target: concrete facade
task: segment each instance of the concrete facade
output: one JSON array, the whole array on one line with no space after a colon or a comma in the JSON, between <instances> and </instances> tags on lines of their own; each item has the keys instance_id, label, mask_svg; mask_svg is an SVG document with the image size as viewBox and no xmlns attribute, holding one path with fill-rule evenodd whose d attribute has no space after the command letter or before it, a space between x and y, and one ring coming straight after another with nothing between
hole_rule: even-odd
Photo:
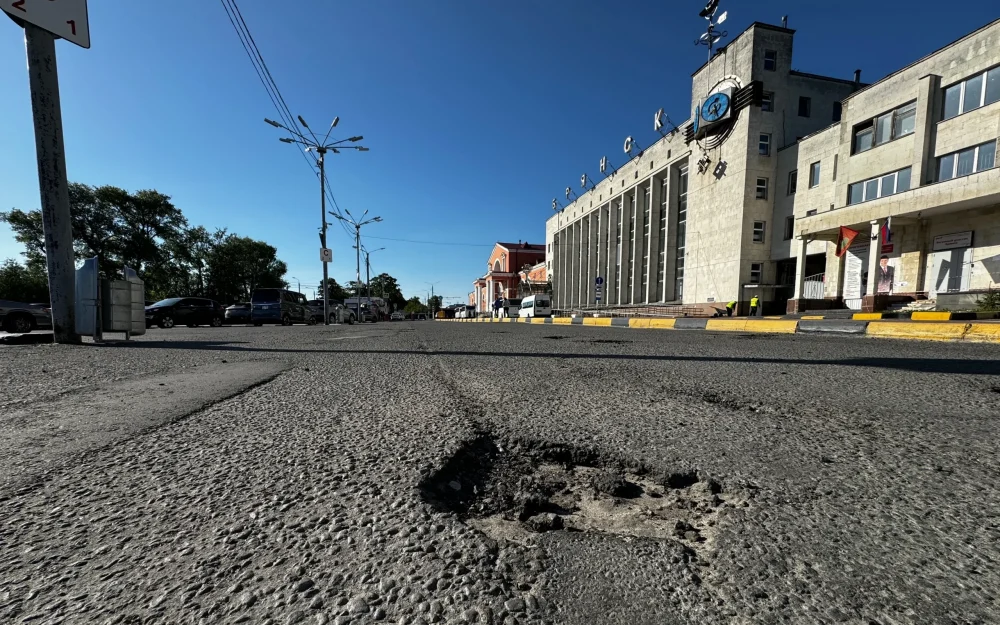
<instances>
[{"instance_id":1,"label":"concrete facade","mask_svg":"<svg viewBox=\"0 0 1000 625\"><path fill-rule=\"evenodd\" d=\"M894 302L935 297L939 293L952 293L991 287L1000 281L1000 175L995 154L1000 128L1000 24L999 20L980 29L844 99L842 121L803 139L797 146L798 188L793 201L795 247L823 245L827 259L822 304L802 295L804 284L796 283L796 295L787 307L789 311L827 305L879 311ZM820 161L824 176L819 186L808 190L802 183L804 163ZM846 254L837 258L834 243L842 226L861 232ZM870 126L886 140L868 149L863 134ZM875 279L875 268L884 263L892 267L891 279ZM894 111L901 123L878 127L876 120ZM891 235L886 241L883 227L889 220ZM908 106L915 110L911 120L907 118ZM898 183L908 177L908 186Z\"/></svg>"},{"instance_id":2,"label":"concrete facade","mask_svg":"<svg viewBox=\"0 0 1000 625\"><path fill-rule=\"evenodd\" d=\"M757 294L766 302L775 302L775 250L791 259L792 246L774 241L784 235L784 221L774 222L778 208L791 217L793 208L777 199L787 184L779 167L784 147L832 123L835 105L859 87L854 80L829 78L792 71L792 29L755 23L725 46L692 76L692 112L714 93L725 92L732 96L729 117L705 130L705 136L694 137L694 116L647 147L634 145L623 166L613 169L614 155L610 156L605 178L585 190L546 222L546 260L553 286L554 307L563 309L667 303L711 309L734 299L744 303ZM747 99L753 90L767 94L767 102ZM603 280L601 301L597 302L597 279ZM808 251L822 253L823 249L814 245ZM758 198L758 181L765 187ZM801 98L809 101L800 111Z\"/></svg>"},{"instance_id":3,"label":"concrete facade","mask_svg":"<svg viewBox=\"0 0 1000 625\"><path fill-rule=\"evenodd\" d=\"M644 150L635 145L617 170L609 163L604 179L589 187L546 221L546 261L557 309L678 303L710 312L735 299L743 312L750 297L760 296L764 313L838 307L878 311L894 303L934 297L941 293L990 288L1000 281L1000 179L995 152L1000 131L1000 24L998 20L869 86L861 83L859 71L851 79L825 77L792 70L794 30L755 23L720 50L692 76L691 118ZM702 106L720 91L733 97L728 120L707 122ZM838 258L835 245L842 225L859 233L848 251ZM603 279L600 302L595 286Z\"/></svg>"}]
</instances>

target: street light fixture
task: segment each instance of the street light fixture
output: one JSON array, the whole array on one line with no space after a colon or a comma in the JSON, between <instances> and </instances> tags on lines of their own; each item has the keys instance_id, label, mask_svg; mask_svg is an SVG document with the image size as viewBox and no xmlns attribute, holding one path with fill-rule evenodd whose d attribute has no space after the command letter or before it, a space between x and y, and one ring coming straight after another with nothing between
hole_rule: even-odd
<instances>
[{"instance_id":1,"label":"street light fixture","mask_svg":"<svg viewBox=\"0 0 1000 625\"><path fill-rule=\"evenodd\" d=\"M360 299L360 289L361 285L360 278L360 255L361 251L360 234L361 227L372 223L381 222L382 218L378 216L365 220L368 211L366 209L360 219L355 219L347 208L344 210L348 217L331 212L329 213L336 218L352 226L355 230L356 244L355 243L356 255L356 293L358 309L358 318L361 318L360 308L361 304Z\"/></svg>"},{"instance_id":2,"label":"street light fixture","mask_svg":"<svg viewBox=\"0 0 1000 625\"><path fill-rule=\"evenodd\" d=\"M328 131L321 142L310 128L302 116L297 116L300 123L313 136L311 140L296 130L289 128L281 123L267 118L263 120L268 124L292 133L293 137L285 137L278 139L284 143L295 144L303 146L307 152L312 151L317 152L320 171L321 201L321 221L322 225L320 235L322 249L327 249L327 234L328 224L326 220L325 197L325 154L329 151L340 153L338 147L356 150L360 152L368 152L368 148L361 146L341 145L348 142L355 143L364 137L358 136L336 141L328 142L330 133L339 123L339 117L334 118ZM323 279L322 292L324 325L329 325L328 290L328 262L324 258L323 263Z\"/></svg>"}]
</instances>

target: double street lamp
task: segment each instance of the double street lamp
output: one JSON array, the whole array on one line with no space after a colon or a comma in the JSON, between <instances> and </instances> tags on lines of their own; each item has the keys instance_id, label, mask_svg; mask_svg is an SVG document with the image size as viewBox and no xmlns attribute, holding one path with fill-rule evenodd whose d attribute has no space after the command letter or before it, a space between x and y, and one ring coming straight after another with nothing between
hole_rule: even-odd
<instances>
[{"instance_id":1,"label":"double street lamp","mask_svg":"<svg viewBox=\"0 0 1000 625\"><path fill-rule=\"evenodd\" d=\"M325 217L327 212L325 208L325 155L328 151L339 154L342 149L351 149L361 152L370 151L367 147L352 145L343 145L347 143L355 143L362 140L363 136L356 136L336 141L329 141L330 132L339 122L339 117L334 118L324 138L320 140L300 115L298 119L304 129L310 131L311 139L277 121L265 118L266 123L291 133L294 136L279 138L281 142L303 146L306 152L314 151L318 154L319 173L321 192L321 215L322 225L320 235L322 250L325 255L327 248L327 236L328 223ZM328 266L329 258L324 255L322 260L323 268L323 279L322 290L324 324L329 325L328 294Z\"/></svg>"},{"instance_id":2,"label":"double street lamp","mask_svg":"<svg viewBox=\"0 0 1000 625\"><path fill-rule=\"evenodd\" d=\"M373 217L366 220L368 211L366 210L359 219L355 219L351 214L349 210L345 209L346 217L342 215L331 212L330 214L352 226L355 230L356 268L356 292L358 311L358 319L361 320L361 292L360 271L360 256L361 252L360 233L361 227L373 223L383 221L380 216Z\"/></svg>"}]
</instances>

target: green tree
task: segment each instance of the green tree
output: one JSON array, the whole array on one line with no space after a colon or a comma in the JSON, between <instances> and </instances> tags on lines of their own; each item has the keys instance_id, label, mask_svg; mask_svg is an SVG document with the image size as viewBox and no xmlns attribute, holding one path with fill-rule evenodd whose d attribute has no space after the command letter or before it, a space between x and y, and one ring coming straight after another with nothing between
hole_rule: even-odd
<instances>
[{"instance_id":1,"label":"green tree","mask_svg":"<svg viewBox=\"0 0 1000 625\"><path fill-rule=\"evenodd\" d=\"M345 289L333 278L328 278L326 293L327 291L327 299L342 301L350 296ZM322 280L320 281L319 292L323 293L323 285ZM322 295L320 295L320 299L322 299Z\"/></svg>"},{"instance_id":2,"label":"green tree","mask_svg":"<svg viewBox=\"0 0 1000 625\"><path fill-rule=\"evenodd\" d=\"M208 259L208 270L210 278L209 290L221 303L249 300L255 288L278 287L287 286L283 278L287 271L287 265L277 258L277 249L265 242L229 233L222 241L215 245Z\"/></svg>"},{"instance_id":3,"label":"green tree","mask_svg":"<svg viewBox=\"0 0 1000 625\"><path fill-rule=\"evenodd\" d=\"M418 296L414 296L405 302L403 309L404 313L411 314L422 313L427 311L427 307L422 302Z\"/></svg>"},{"instance_id":4,"label":"green tree","mask_svg":"<svg viewBox=\"0 0 1000 625\"><path fill-rule=\"evenodd\" d=\"M43 263L30 263L26 265L22 265L13 259L7 259L0 267L0 299L29 303L46 303L50 301L47 279Z\"/></svg>"},{"instance_id":5,"label":"green tree","mask_svg":"<svg viewBox=\"0 0 1000 625\"><path fill-rule=\"evenodd\" d=\"M443 301L442 296L435 295L428 299L428 306L431 310L431 311L435 312L441 309L443 305Z\"/></svg>"},{"instance_id":6,"label":"green tree","mask_svg":"<svg viewBox=\"0 0 1000 625\"><path fill-rule=\"evenodd\" d=\"M403 309L407 301L403 295L396 279L387 273L382 273L377 276L373 277L371 281L371 291L373 295L385 299L390 306L392 310L399 310Z\"/></svg>"},{"instance_id":7,"label":"green tree","mask_svg":"<svg viewBox=\"0 0 1000 625\"><path fill-rule=\"evenodd\" d=\"M16 208L6 212L0 212L0 220L8 224L14 234L15 240L25 246L25 251L21 253L29 262L45 264L45 249L42 216L40 210L24 211Z\"/></svg>"}]
</instances>

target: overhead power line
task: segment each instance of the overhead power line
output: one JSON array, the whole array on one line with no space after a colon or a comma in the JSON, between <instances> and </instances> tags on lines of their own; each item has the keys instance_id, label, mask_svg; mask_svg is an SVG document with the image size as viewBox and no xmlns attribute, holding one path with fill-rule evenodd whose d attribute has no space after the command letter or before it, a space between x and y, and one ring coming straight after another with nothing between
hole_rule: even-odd
<instances>
[{"instance_id":1,"label":"overhead power line","mask_svg":"<svg viewBox=\"0 0 1000 625\"><path fill-rule=\"evenodd\" d=\"M250 60L259 79L279 116L285 124L301 133L301 129L281 93L249 29L235 0L220 0L230 21L240 40L242 47ZM312 154L312 161L305 151L300 149L300 153L307 164L315 175L319 175L317 166L316 155ZM336 209L336 213L342 213L331 189L327 178L325 182L326 195ZM339 222L346 235L353 237L353 235L343 222Z\"/></svg>"},{"instance_id":2,"label":"overhead power line","mask_svg":"<svg viewBox=\"0 0 1000 625\"><path fill-rule=\"evenodd\" d=\"M369 235L365 238L417 244L423 244L449 246L480 247L492 247L496 244L457 243L455 242L428 241L424 240L414 240L398 238L382 237Z\"/></svg>"}]
</instances>

